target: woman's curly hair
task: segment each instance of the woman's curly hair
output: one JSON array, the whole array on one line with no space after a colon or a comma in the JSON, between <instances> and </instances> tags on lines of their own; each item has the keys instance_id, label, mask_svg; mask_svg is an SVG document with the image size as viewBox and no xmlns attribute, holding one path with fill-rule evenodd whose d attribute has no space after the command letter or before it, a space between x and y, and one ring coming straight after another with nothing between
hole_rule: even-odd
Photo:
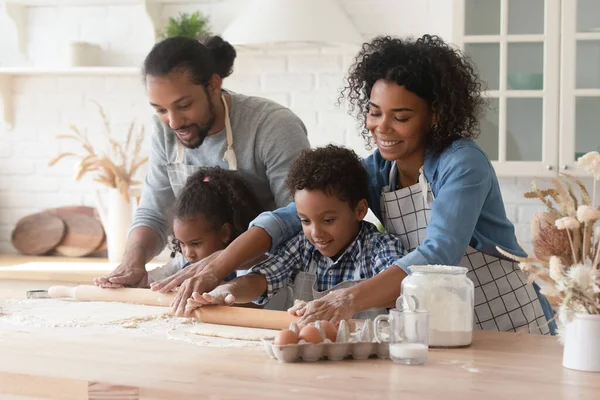
<instances>
[{"instance_id":1,"label":"woman's curly hair","mask_svg":"<svg viewBox=\"0 0 600 400\"><path fill-rule=\"evenodd\" d=\"M264 211L256 197L246 184L238 172L226 170L218 167L203 167L188 178L176 201L172 212L174 217L181 220L187 220L201 216L206 219L213 229L218 229L228 222L232 228L230 242L245 232L251 221L260 213ZM174 251L181 252L179 242L174 238L171 244Z\"/></svg>"},{"instance_id":2,"label":"woman's curly hair","mask_svg":"<svg viewBox=\"0 0 600 400\"><path fill-rule=\"evenodd\" d=\"M454 49L437 36L425 35L419 39L400 39L387 36L380 36L363 45L350 68L346 84L339 97L341 103L345 96L349 103L350 113L356 115L361 133L369 147L373 147L370 133L366 128L366 119L370 94L375 82L381 79L397 83L426 101L437 116L437 124L426 139L427 150L439 154L457 138L476 138L479 133L478 117L485 102L481 95L483 86L472 63L458 50Z\"/></svg>"},{"instance_id":3,"label":"woman's curly hair","mask_svg":"<svg viewBox=\"0 0 600 400\"><path fill-rule=\"evenodd\" d=\"M353 151L343 147L331 145L312 149L305 149L297 159L291 164L286 183L293 197L298 190L320 190L329 195L338 196L341 201L347 201L353 209L363 199L367 199L368 193L368 175L358 155Z\"/></svg>"}]
</instances>

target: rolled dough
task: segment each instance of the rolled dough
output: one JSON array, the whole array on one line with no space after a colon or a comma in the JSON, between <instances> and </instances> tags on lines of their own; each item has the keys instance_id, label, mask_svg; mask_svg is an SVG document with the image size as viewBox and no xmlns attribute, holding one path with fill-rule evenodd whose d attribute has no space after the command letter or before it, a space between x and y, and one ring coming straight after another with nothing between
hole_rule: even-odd
<instances>
[{"instance_id":1,"label":"rolled dough","mask_svg":"<svg viewBox=\"0 0 600 400\"><path fill-rule=\"evenodd\" d=\"M265 329L251 328L232 326L227 326L202 323L198 323L190 327L186 332L197 335L209 337L214 337L234 340L255 341L260 341L264 339L274 338L278 331Z\"/></svg>"}]
</instances>

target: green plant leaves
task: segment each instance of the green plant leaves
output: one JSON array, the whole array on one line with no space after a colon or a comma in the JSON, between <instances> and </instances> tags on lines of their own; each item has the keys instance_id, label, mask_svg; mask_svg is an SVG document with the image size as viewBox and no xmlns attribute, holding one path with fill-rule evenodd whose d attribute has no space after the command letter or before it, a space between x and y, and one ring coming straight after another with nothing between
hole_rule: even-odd
<instances>
[{"instance_id":1,"label":"green plant leaves","mask_svg":"<svg viewBox=\"0 0 600 400\"><path fill-rule=\"evenodd\" d=\"M165 38L180 36L197 39L202 36L207 35L210 31L210 27L209 18L198 11L197 11L192 14L184 13L180 13L177 18L170 17L165 30L164 35Z\"/></svg>"}]
</instances>

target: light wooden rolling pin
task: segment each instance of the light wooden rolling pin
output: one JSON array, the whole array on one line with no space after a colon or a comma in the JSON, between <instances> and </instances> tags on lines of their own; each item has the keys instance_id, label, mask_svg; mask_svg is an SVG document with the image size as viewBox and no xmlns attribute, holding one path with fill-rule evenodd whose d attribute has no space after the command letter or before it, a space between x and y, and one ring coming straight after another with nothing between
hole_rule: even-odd
<instances>
[{"instance_id":1,"label":"light wooden rolling pin","mask_svg":"<svg viewBox=\"0 0 600 400\"><path fill-rule=\"evenodd\" d=\"M206 323L268 329L287 329L292 322L298 319L286 312L239 307L221 306L208 306L194 311L194 317L200 321ZM47 292L51 298L71 298L80 301L97 301L118 302L169 307L176 293L162 294L148 289L126 288L106 289L90 285L80 285L75 287L57 286L50 287Z\"/></svg>"}]
</instances>

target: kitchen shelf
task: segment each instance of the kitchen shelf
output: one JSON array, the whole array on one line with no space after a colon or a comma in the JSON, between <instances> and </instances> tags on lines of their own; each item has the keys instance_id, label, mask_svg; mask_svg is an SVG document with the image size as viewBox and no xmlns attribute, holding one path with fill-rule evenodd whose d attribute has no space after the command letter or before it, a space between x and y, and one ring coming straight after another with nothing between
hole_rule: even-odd
<instances>
[{"instance_id":1,"label":"kitchen shelf","mask_svg":"<svg viewBox=\"0 0 600 400\"><path fill-rule=\"evenodd\" d=\"M25 51L27 26L26 7L77 7L122 6L140 6L152 25L153 32L157 31L161 15L161 8L163 4L209 4L218 2L220 0L0 0L0 13L6 14L12 23L18 45L19 52L24 55Z\"/></svg>"},{"instance_id":2,"label":"kitchen shelf","mask_svg":"<svg viewBox=\"0 0 600 400\"><path fill-rule=\"evenodd\" d=\"M97 67L66 67L62 68L58 67L0 67L0 123L10 129L12 129L13 121L12 92L12 87L13 77L18 76L46 76L50 75L63 76L139 76L141 73L141 67L118 67L101 66Z\"/></svg>"},{"instance_id":3,"label":"kitchen shelf","mask_svg":"<svg viewBox=\"0 0 600 400\"><path fill-rule=\"evenodd\" d=\"M0 67L0 75L23 76L48 75L99 75L103 76L108 75L139 75L142 68L136 67L114 66L98 66L96 67Z\"/></svg>"},{"instance_id":4,"label":"kitchen shelf","mask_svg":"<svg viewBox=\"0 0 600 400\"><path fill-rule=\"evenodd\" d=\"M0 30L0 35L9 34L15 41L17 51L22 56L27 55L27 36L28 28L27 7L93 7L116 6L137 6L142 20L146 19L150 28L148 31L154 36L147 42L153 42L157 40L156 33L164 22L162 11L162 6L168 4L188 4L203 5L219 3L223 0L0 0L0 13L9 23L2 26ZM0 67L0 126L12 128L13 119L12 96L13 78L19 76L28 77L49 75L64 76L138 76L141 72L141 65L132 67L125 66L121 67L112 66L86 67L52 67L32 66Z\"/></svg>"},{"instance_id":5,"label":"kitchen shelf","mask_svg":"<svg viewBox=\"0 0 600 400\"><path fill-rule=\"evenodd\" d=\"M166 4L214 3L221 0L4 0L4 3L25 6L36 6L38 7L43 6L47 7L64 6L79 6L83 7L94 6L131 5L139 5L145 2L161 3Z\"/></svg>"},{"instance_id":6,"label":"kitchen shelf","mask_svg":"<svg viewBox=\"0 0 600 400\"><path fill-rule=\"evenodd\" d=\"M201 1L195 0L0 0L0 13L7 17L9 24L3 26L0 34L10 34L16 42L16 47L21 56L26 54L27 34L27 7L56 7L127 6L139 6L139 12L146 17L151 26L152 32L156 32L160 22L162 5L172 3L180 4L191 3L211 3L215 0ZM0 67L0 125L12 130L13 120L12 92L13 78L19 76L43 76L47 75L66 76L139 76L141 72L141 66L61 67L25 66Z\"/></svg>"}]
</instances>

